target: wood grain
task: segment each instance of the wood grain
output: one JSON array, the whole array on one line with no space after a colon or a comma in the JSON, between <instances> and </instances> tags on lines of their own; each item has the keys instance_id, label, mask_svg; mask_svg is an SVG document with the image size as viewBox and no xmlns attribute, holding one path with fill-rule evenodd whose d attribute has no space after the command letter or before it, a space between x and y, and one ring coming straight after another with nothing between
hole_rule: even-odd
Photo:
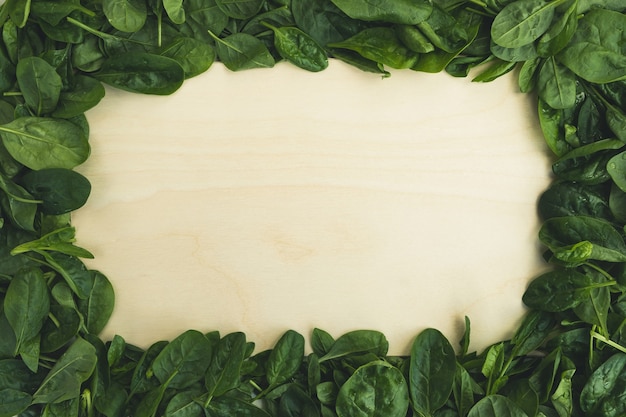
<instances>
[{"instance_id":1,"label":"wood grain","mask_svg":"<svg viewBox=\"0 0 626 417\"><path fill-rule=\"evenodd\" d=\"M485 85L440 74L396 72L388 80L332 62L329 70L312 75L282 63L272 69L233 74L216 64L209 72L189 81L170 97L141 96L110 89L104 101L87 115L91 125L93 156L80 170L93 182L91 201L74 215L80 243L94 252L97 258L88 264L108 275L117 290L117 307L104 336L121 334L130 342L144 346L159 339L169 339L190 327L202 330L245 331L261 350L271 345L285 330L293 328L308 336L315 326L337 335L352 329L369 328L383 331L391 341L392 353L405 353L415 335L424 327L437 327L455 341L467 314L473 322L473 347L478 349L509 335L523 313L520 297L528 281L543 268L536 236L539 226L535 208L537 197L549 184L549 158L542 140L532 100L518 92L513 75Z\"/></svg>"}]
</instances>

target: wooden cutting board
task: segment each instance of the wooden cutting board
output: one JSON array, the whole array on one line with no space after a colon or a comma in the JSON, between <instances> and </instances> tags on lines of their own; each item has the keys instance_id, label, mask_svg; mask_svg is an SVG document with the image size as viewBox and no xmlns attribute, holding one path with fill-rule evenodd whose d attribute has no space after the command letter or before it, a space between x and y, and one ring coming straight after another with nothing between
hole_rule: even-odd
<instances>
[{"instance_id":1,"label":"wooden cutting board","mask_svg":"<svg viewBox=\"0 0 626 417\"><path fill-rule=\"evenodd\" d=\"M426 327L438 327L456 346L466 314L472 320L472 347L477 350L509 336L524 312L520 297L530 279L545 269L536 236L539 226L535 205L539 195L550 183L550 158L539 129L533 99L518 92L514 73L487 85L445 75L398 71L386 80L333 61L327 71L312 74L282 63L271 69L232 73L217 63L206 73L190 80L174 95L166 97L142 96L108 88L105 100L90 113L92 156L79 170L91 180L93 189L89 203L74 215L79 242L97 256L88 265L107 274L116 289L117 305L104 336L122 335L127 341L144 347L157 340L170 339L186 329L246 332L259 350L270 347L286 329L295 329L308 337L315 326L336 336L353 329L377 329L388 335L393 355L406 353L415 335Z\"/></svg>"}]
</instances>

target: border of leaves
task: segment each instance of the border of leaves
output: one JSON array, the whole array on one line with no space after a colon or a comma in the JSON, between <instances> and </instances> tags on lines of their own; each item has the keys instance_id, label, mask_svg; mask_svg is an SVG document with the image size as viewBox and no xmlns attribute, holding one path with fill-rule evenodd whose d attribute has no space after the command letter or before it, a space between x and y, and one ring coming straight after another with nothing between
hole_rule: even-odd
<instances>
[{"instance_id":1,"label":"border of leaves","mask_svg":"<svg viewBox=\"0 0 626 417\"><path fill-rule=\"evenodd\" d=\"M618 0L449 0L433 5L428 0L320 1L257 0L258 9L248 10L243 2L212 1L210 7L267 35L264 42L237 38L236 26L206 31L199 39L176 41L156 54L123 51L128 41L119 32L137 33L150 13L175 25L186 24L184 1L132 0L72 1L58 2L7 0L0 10L3 44L0 48L0 138L0 197L2 220L0 231L0 415L91 416L224 416L405 416L543 416L616 415L626 410L612 399L626 394L626 247L623 228L626 221L626 57L624 51L625 6ZM71 169L88 158L88 125L82 113L105 95L100 82L138 93L171 94L188 78L209 69L215 53L232 70L271 65L280 58L315 72L326 68L328 54L366 71L388 76L385 66L466 76L473 67L483 68L474 81L490 81L518 67L521 91L538 93L540 123L548 146L555 155L555 182L540 198L539 209L544 221L539 237L555 269L534 279L522 298L530 310L511 340L496 343L481 353L469 352L470 322L456 352L440 331L428 329L418 335L407 357L389 357L383 333L360 329L335 338L319 328L311 332L311 355L304 355L304 337L288 330L270 350L254 354L254 346L241 332L225 335L188 330L170 342L158 342L145 351L126 343L120 335L105 343L97 337L113 311L114 291L104 274L86 269L79 259L93 256L75 244L69 213L82 205L90 192L89 182ZM75 40L89 33L96 43L109 41L107 54L63 69L68 57L26 38L28 25L38 25L44 34L41 43L81 45L92 54L95 50ZM337 32L355 30L351 37L324 43L307 29L284 24L295 6L312 19L331 16L347 26L332 26ZM104 16L109 23L95 29L91 24ZM147 40L136 37L132 42L144 46ZM70 86L62 77L74 77Z\"/></svg>"}]
</instances>

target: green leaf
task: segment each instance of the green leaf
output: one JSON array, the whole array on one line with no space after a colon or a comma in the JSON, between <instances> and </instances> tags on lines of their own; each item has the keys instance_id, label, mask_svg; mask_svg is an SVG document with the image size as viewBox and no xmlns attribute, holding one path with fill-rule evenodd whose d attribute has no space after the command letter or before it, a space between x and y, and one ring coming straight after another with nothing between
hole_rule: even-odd
<instances>
[{"instance_id":1,"label":"green leaf","mask_svg":"<svg viewBox=\"0 0 626 417\"><path fill-rule=\"evenodd\" d=\"M88 157L90 153L90 146L84 133L78 126L67 120L49 118L29 117L21 117L11 122L0 126L0 135L7 150L15 160L34 170L50 168L62 168L71 169L83 163Z\"/></svg>"},{"instance_id":2,"label":"green leaf","mask_svg":"<svg viewBox=\"0 0 626 417\"><path fill-rule=\"evenodd\" d=\"M383 357L388 353L389 344L385 336L381 332L370 330L355 330L347 333L339 337L319 360L321 363L329 360L341 358L351 355L357 354L359 355L367 353L371 353L379 357Z\"/></svg>"},{"instance_id":3,"label":"green leaf","mask_svg":"<svg viewBox=\"0 0 626 417\"><path fill-rule=\"evenodd\" d=\"M11 417L16 416L27 409L31 405L32 398L30 394L17 390L8 388L0 390L0 412L0 417Z\"/></svg>"},{"instance_id":4,"label":"green leaf","mask_svg":"<svg viewBox=\"0 0 626 417\"><path fill-rule=\"evenodd\" d=\"M591 415L602 417L616 417L626 414L626 403L620 399L626 395L626 372L624 372L626 365L626 355L621 352L612 356L598 367L590 376L580 393L580 407L582 411Z\"/></svg>"},{"instance_id":5,"label":"green leaf","mask_svg":"<svg viewBox=\"0 0 626 417\"><path fill-rule=\"evenodd\" d=\"M48 288L40 269L35 268L21 270L12 280L8 287L4 300L4 313L13 330L16 337L16 355L23 343L25 343L38 335L49 312L50 308L50 302Z\"/></svg>"},{"instance_id":6,"label":"green leaf","mask_svg":"<svg viewBox=\"0 0 626 417\"><path fill-rule=\"evenodd\" d=\"M600 84L619 80L626 79L626 33L623 29L626 25L626 15L613 11L601 9L592 9L578 21L578 26L571 41L556 57L566 66L577 75L587 81Z\"/></svg>"},{"instance_id":7,"label":"green leaf","mask_svg":"<svg viewBox=\"0 0 626 417\"><path fill-rule=\"evenodd\" d=\"M237 33L220 39L211 32L210 33L216 41L215 47L220 60L230 71L237 71L255 68L272 68L276 62L263 42L254 36L244 33Z\"/></svg>"},{"instance_id":8,"label":"green leaf","mask_svg":"<svg viewBox=\"0 0 626 417\"><path fill-rule=\"evenodd\" d=\"M216 0L216 4L223 13L232 18L242 20L250 18L256 15L260 11L262 6L263 6L264 0Z\"/></svg>"},{"instance_id":9,"label":"green leaf","mask_svg":"<svg viewBox=\"0 0 626 417\"><path fill-rule=\"evenodd\" d=\"M566 109L574 106L576 101L577 88L576 87L576 79L574 75L570 70L563 66L558 64L554 57L550 57L544 61L539 71L537 82L538 92L541 99L554 109Z\"/></svg>"},{"instance_id":10,"label":"green leaf","mask_svg":"<svg viewBox=\"0 0 626 417\"><path fill-rule=\"evenodd\" d=\"M209 342L203 334L194 330L188 330L180 335L168 344L159 354L155 359L151 367L154 374L163 386L171 388L182 389L187 388L203 378L204 374L210 363L212 354Z\"/></svg>"},{"instance_id":11,"label":"green leaf","mask_svg":"<svg viewBox=\"0 0 626 417\"><path fill-rule=\"evenodd\" d=\"M528 417L526 413L506 397L499 395L490 395L485 397L475 404L469 412L467 417Z\"/></svg>"},{"instance_id":12,"label":"green leaf","mask_svg":"<svg viewBox=\"0 0 626 417\"><path fill-rule=\"evenodd\" d=\"M62 87L62 82L61 78L54 68L47 62L41 58L35 57L30 57L19 60L16 69L16 75L19 87L26 103L37 115L40 115L52 112L55 108L59 99Z\"/></svg>"},{"instance_id":13,"label":"green leaf","mask_svg":"<svg viewBox=\"0 0 626 417\"><path fill-rule=\"evenodd\" d=\"M222 338L215 349L212 360L205 376L205 386L210 396L218 396L222 395L228 391L237 387L240 382L241 376L241 367L243 363L246 347L246 338L244 333L238 332L226 335Z\"/></svg>"},{"instance_id":14,"label":"green leaf","mask_svg":"<svg viewBox=\"0 0 626 417\"><path fill-rule=\"evenodd\" d=\"M185 78L184 70L178 62L173 59L163 56L141 52L124 53L105 59L99 71L92 74L94 78L112 86L123 90L145 94L162 95L168 95L174 93L182 84Z\"/></svg>"},{"instance_id":15,"label":"green leaf","mask_svg":"<svg viewBox=\"0 0 626 417\"><path fill-rule=\"evenodd\" d=\"M33 396L33 403L38 404L46 404L57 403L79 397L81 384L90 377L95 368L97 357L95 353L95 348L89 343L80 337L73 343L57 361Z\"/></svg>"},{"instance_id":16,"label":"green leaf","mask_svg":"<svg viewBox=\"0 0 626 417\"><path fill-rule=\"evenodd\" d=\"M443 406L451 395L456 372L456 364L455 353L449 342L442 333L434 329L426 329L419 334L414 341L411 350L409 374L409 389L413 408L418 415L430 415Z\"/></svg>"},{"instance_id":17,"label":"green leaf","mask_svg":"<svg viewBox=\"0 0 626 417\"><path fill-rule=\"evenodd\" d=\"M429 1L423 0L331 0L335 5L351 18L366 21L379 21L393 23L414 25L422 22L428 18L432 12L433 6Z\"/></svg>"},{"instance_id":18,"label":"green leaf","mask_svg":"<svg viewBox=\"0 0 626 417\"><path fill-rule=\"evenodd\" d=\"M84 323L87 330L90 334L97 335L103 330L113 312L115 301L115 296L113 287L109 280L102 273L98 272L92 271L93 277L93 284L89 293L85 299L79 299L77 303L78 309L84 318Z\"/></svg>"},{"instance_id":19,"label":"green leaf","mask_svg":"<svg viewBox=\"0 0 626 417\"><path fill-rule=\"evenodd\" d=\"M52 112L52 116L58 118L71 118L82 114L97 105L105 95L105 90L103 85L97 80L92 77L77 74L73 76L73 82L69 90L62 91L59 98L56 109Z\"/></svg>"},{"instance_id":20,"label":"green leaf","mask_svg":"<svg viewBox=\"0 0 626 417\"><path fill-rule=\"evenodd\" d=\"M318 72L328 68L328 58L324 49L311 37L296 27L284 27L278 28L264 22L262 23L274 31L274 45L282 58L303 69L313 72Z\"/></svg>"},{"instance_id":21,"label":"green leaf","mask_svg":"<svg viewBox=\"0 0 626 417\"><path fill-rule=\"evenodd\" d=\"M207 409L207 415L210 417L231 417L235 416L240 417L270 417L269 413L254 405L244 401L226 396L222 396L212 400Z\"/></svg>"},{"instance_id":22,"label":"green leaf","mask_svg":"<svg viewBox=\"0 0 626 417\"><path fill-rule=\"evenodd\" d=\"M383 361L376 361L358 368L342 386L337 397L336 409L338 417L404 417L409 407L409 396L406 382L402 374L398 369Z\"/></svg>"},{"instance_id":23,"label":"green leaf","mask_svg":"<svg viewBox=\"0 0 626 417\"><path fill-rule=\"evenodd\" d=\"M290 378L298 371L304 355L304 337L293 330L289 330L283 334L274 347L271 352L266 365L266 375L270 386L276 386L285 382Z\"/></svg>"},{"instance_id":24,"label":"green leaf","mask_svg":"<svg viewBox=\"0 0 626 417\"><path fill-rule=\"evenodd\" d=\"M167 14L171 21L175 24L182 24L186 21L185 11L183 7L183 0L163 0L163 6Z\"/></svg>"},{"instance_id":25,"label":"green leaf","mask_svg":"<svg viewBox=\"0 0 626 417\"><path fill-rule=\"evenodd\" d=\"M215 60L216 56L215 50L208 44L192 38L185 37L177 39L163 49L160 54L175 60L180 64L184 71L186 79L196 76L208 70Z\"/></svg>"},{"instance_id":26,"label":"green leaf","mask_svg":"<svg viewBox=\"0 0 626 417\"><path fill-rule=\"evenodd\" d=\"M347 49L356 52L365 58L390 67L398 69L404 69L413 67L418 61L418 55L404 46L400 41L393 28L387 27L375 27L366 29L351 37L343 41L329 44L328 47L334 48Z\"/></svg>"},{"instance_id":27,"label":"green leaf","mask_svg":"<svg viewBox=\"0 0 626 417\"><path fill-rule=\"evenodd\" d=\"M494 42L502 47L513 48L520 47L528 44L536 40L548 30L552 21L556 6L563 2L563 0L559 0L547 2L544 0L518 0L508 4L496 16L491 27L491 36Z\"/></svg>"},{"instance_id":28,"label":"green leaf","mask_svg":"<svg viewBox=\"0 0 626 417\"><path fill-rule=\"evenodd\" d=\"M139 0L102 0L102 9L110 24L116 29L125 32L135 32L142 28L146 21L147 17L147 13L146 2Z\"/></svg>"},{"instance_id":29,"label":"green leaf","mask_svg":"<svg viewBox=\"0 0 626 417\"><path fill-rule=\"evenodd\" d=\"M22 185L37 199L42 201L41 207L43 212L47 214L57 215L71 212L81 207L86 203L91 191L91 184L84 176L72 170L60 168L49 168L27 173L21 180Z\"/></svg>"},{"instance_id":30,"label":"green leaf","mask_svg":"<svg viewBox=\"0 0 626 417\"><path fill-rule=\"evenodd\" d=\"M593 288L595 283L590 276L580 273L573 269L569 268L547 272L534 279L530 284L523 295L522 300L529 307L543 311L554 312L564 311L575 307L585 300L589 292Z\"/></svg>"},{"instance_id":31,"label":"green leaf","mask_svg":"<svg viewBox=\"0 0 626 417\"><path fill-rule=\"evenodd\" d=\"M615 183L622 191L626 192L626 152L621 152L610 159L607 165L607 170L609 174Z\"/></svg>"}]
</instances>

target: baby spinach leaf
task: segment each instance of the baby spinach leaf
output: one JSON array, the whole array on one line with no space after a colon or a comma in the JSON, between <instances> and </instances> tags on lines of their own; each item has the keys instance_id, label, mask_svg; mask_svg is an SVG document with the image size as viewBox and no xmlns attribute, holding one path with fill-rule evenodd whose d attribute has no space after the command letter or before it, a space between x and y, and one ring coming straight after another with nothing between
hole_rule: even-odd
<instances>
[{"instance_id":1,"label":"baby spinach leaf","mask_svg":"<svg viewBox=\"0 0 626 417\"><path fill-rule=\"evenodd\" d=\"M265 1L266 0L216 0L216 4L223 13L229 17L242 20L251 18L257 14L261 9Z\"/></svg>"},{"instance_id":2,"label":"baby spinach leaf","mask_svg":"<svg viewBox=\"0 0 626 417\"><path fill-rule=\"evenodd\" d=\"M203 334L194 330L188 330L169 343L159 354L155 359L151 367L152 371L164 387L183 389L192 385L204 377L204 374L210 363L212 354L209 342Z\"/></svg>"},{"instance_id":3,"label":"baby spinach leaf","mask_svg":"<svg viewBox=\"0 0 626 417\"><path fill-rule=\"evenodd\" d=\"M210 417L230 417L234 416L241 417L271 417L268 413L262 409L254 405L239 399L226 396L222 396L214 399L206 410L207 415Z\"/></svg>"},{"instance_id":4,"label":"baby spinach leaf","mask_svg":"<svg viewBox=\"0 0 626 417\"><path fill-rule=\"evenodd\" d=\"M554 56L564 48L569 42L573 36L578 24L577 6L578 0L568 0L569 6L566 3L556 10L557 16L555 16L555 21L544 35L542 35L537 44L537 51L540 56L545 57ZM565 9L561 13L561 8ZM568 6L565 8L562 6Z\"/></svg>"},{"instance_id":5,"label":"baby spinach leaf","mask_svg":"<svg viewBox=\"0 0 626 417\"><path fill-rule=\"evenodd\" d=\"M48 265L61 275L72 290L80 299L87 299L93 286L94 278L91 271L88 270L83 262L76 257L53 251L38 251Z\"/></svg>"},{"instance_id":6,"label":"baby spinach leaf","mask_svg":"<svg viewBox=\"0 0 626 417\"><path fill-rule=\"evenodd\" d=\"M55 109L61 93L62 85L61 77L57 73L54 67L43 59L38 57L30 57L19 60L16 69L16 76L19 87L26 103L33 112L38 115L46 114L51 112Z\"/></svg>"},{"instance_id":7,"label":"baby spinach leaf","mask_svg":"<svg viewBox=\"0 0 626 417\"><path fill-rule=\"evenodd\" d=\"M435 4L429 17L424 21L417 24L417 26L424 35L431 41L433 45L442 50L451 53L466 45L468 40L468 34L466 30L466 26L458 22L453 15L447 12Z\"/></svg>"},{"instance_id":8,"label":"baby spinach leaf","mask_svg":"<svg viewBox=\"0 0 626 417\"><path fill-rule=\"evenodd\" d=\"M196 76L208 70L215 60L216 54L214 49L206 43L192 38L185 37L177 39L172 43L165 47L159 54L174 59L180 64L184 71L186 79Z\"/></svg>"},{"instance_id":9,"label":"baby spinach leaf","mask_svg":"<svg viewBox=\"0 0 626 417\"><path fill-rule=\"evenodd\" d=\"M21 271L13 278L6 292L4 303L4 313L16 337L15 355L19 351L24 343L38 335L50 310L50 300L48 288L40 269L36 268L30 268Z\"/></svg>"},{"instance_id":10,"label":"baby spinach leaf","mask_svg":"<svg viewBox=\"0 0 626 417\"><path fill-rule=\"evenodd\" d=\"M81 129L70 121L60 119L31 117L21 117L11 122L0 126L0 136L6 149L15 160L34 170L49 168L62 168L71 169L85 161L90 153L90 147L86 137Z\"/></svg>"},{"instance_id":11,"label":"baby spinach leaf","mask_svg":"<svg viewBox=\"0 0 626 417\"><path fill-rule=\"evenodd\" d=\"M557 56L560 61L577 75L587 81L600 84L620 80L626 78L626 34L623 29L626 25L626 15L614 11L602 9L592 9L581 18L571 41Z\"/></svg>"},{"instance_id":12,"label":"baby spinach leaf","mask_svg":"<svg viewBox=\"0 0 626 417\"><path fill-rule=\"evenodd\" d=\"M147 17L147 13L146 2L141 0L102 0L102 9L110 24L116 29L126 32L135 32L142 28L146 21Z\"/></svg>"},{"instance_id":13,"label":"baby spinach leaf","mask_svg":"<svg viewBox=\"0 0 626 417\"><path fill-rule=\"evenodd\" d=\"M596 284L590 276L581 273L571 268L567 269L561 269L547 272L534 279L530 284L523 295L522 300L529 307L544 311L553 312L563 311L575 307L584 301L591 289L606 286L606 284Z\"/></svg>"},{"instance_id":14,"label":"baby spinach leaf","mask_svg":"<svg viewBox=\"0 0 626 417\"><path fill-rule=\"evenodd\" d=\"M32 399L31 395L25 392L9 388L0 390L0 398L2 398L2 402L0 402L0 416L7 417L16 416L26 410L30 406Z\"/></svg>"},{"instance_id":15,"label":"baby spinach leaf","mask_svg":"<svg viewBox=\"0 0 626 417\"><path fill-rule=\"evenodd\" d=\"M168 403L164 415L166 417L204 417L206 414L203 406L197 400L202 394L198 391L194 390L178 392Z\"/></svg>"},{"instance_id":16,"label":"baby spinach leaf","mask_svg":"<svg viewBox=\"0 0 626 417\"><path fill-rule=\"evenodd\" d=\"M88 342L79 337L65 352L57 361L43 381L41 385L33 396L33 404L50 404L78 398L80 394L80 388L83 382L87 380L93 373L97 360L94 347Z\"/></svg>"},{"instance_id":17,"label":"baby spinach leaf","mask_svg":"<svg viewBox=\"0 0 626 417\"><path fill-rule=\"evenodd\" d=\"M214 33L221 33L227 25L230 18L220 9L215 0L184 0L183 5L187 19L186 20L187 24L191 23L196 25L204 32L210 31Z\"/></svg>"},{"instance_id":18,"label":"baby spinach leaf","mask_svg":"<svg viewBox=\"0 0 626 417\"><path fill-rule=\"evenodd\" d=\"M622 191L626 192L626 152L622 152L612 157L609 161L607 165L607 170L609 174L615 183Z\"/></svg>"},{"instance_id":19,"label":"baby spinach leaf","mask_svg":"<svg viewBox=\"0 0 626 417\"><path fill-rule=\"evenodd\" d=\"M515 357L520 356L524 356L534 351L540 347L550 334L556 324L552 315L541 311L530 311L524 318L511 340L513 347L511 355Z\"/></svg>"},{"instance_id":20,"label":"baby spinach leaf","mask_svg":"<svg viewBox=\"0 0 626 417\"><path fill-rule=\"evenodd\" d=\"M490 395L485 397L476 403L469 412L467 416L470 417L528 417L525 412L509 399L501 395Z\"/></svg>"},{"instance_id":21,"label":"baby spinach leaf","mask_svg":"<svg viewBox=\"0 0 626 417\"><path fill-rule=\"evenodd\" d=\"M432 12L433 7L431 3L425 0L331 0L335 5L351 18L366 21L377 21L402 24L417 24L422 22L428 18Z\"/></svg>"},{"instance_id":22,"label":"baby spinach leaf","mask_svg":"<svg viewBox=\"0 0 626 417\"><path fill-rule=\"evenodd\" d=\"M169 18L173 23L178 24L182 24L186 21L185 11L183 7L183 0L163 0L163 6Z\"/></svg>"},{"instance_id":23,"label":"baby spinach leaf","mask_svg":"<svg viewBox=\"0 0 626 417\"><path fill-rule=\"evenodd\" d=\"M404 46L398 38L393 28L387 27L377 27L366 29L355 35L343 41L335 43L328 44L329 47L334 48L348 49L358 53L365 58L369 59L392 68L400 69L413 67L418 62L418 55Z\"/></svg>"},{"instance_id":24,"label":"baby spinach leaf","mask_svg":"<svg viewBox=\"0 0 626 417\"><path fill-rule=\"evenodd\" d=\"M93 258L93 255L87 250L74 245L75 240L75 228L67 226L54 230L38 239L20 244L11 250L11 254L15 255L32 251L53 251L77 257Z\"/></svg>"},{"instance_id":25,"label":"baby spinach leaf","mask_svg":"<svg viewBox=\"0 0 626 417\"><path fill-rule=\"evenodd\" d=\"M626 245L621 235L611 224L606 221L592 217L582 216L568 216L566 217L551 218L545 221L540 230L539 235L539 239L553 251L585 241L591 243L593 247L592 253L589 255L590 259L604 260L611 262L626 262Z\"/></svg>"},{"instance_id":26,"label":"baby spinach leaf","mask_svg":"<svg viewBox=\"0 0 626 417\"><path fill-rule=\"evenodd\" d=\"M263 42L257 38L251 35L243 33L237 33L223 38L219 38L210 31L211 36L216 40L215 46L219 59L229 70L234 71L256 68L270 68L274 66L275 60Z\"/></svg>"},{"instance_id":27,"label":"baby spinach leaf","mask_svg":"<svg viewBox=\"0 0 626 417\"><path fill-rule=\"evenodd\" d=\"M404 45L414 52L419 53L428 53L434 51L435 47L430 41L420 30L416 25L397 25L394 27L398 37Z\"/></svg>"},{"instance_id":28,"label":"baby spinach leaf","mask_svg":"<svg viewBox=\"0 0 626 417\"><path fill-rule=\"evenodd\" d=\"M330 43L339 42L356 34L365 28L365 23L350 18L337 7L334 3L324 0L292 0L290 5L296 25L300 28L314 39L321 45L324 46Z\"/></svg>"},{"instance_id":29,"label":"baby spinach leaf","mask_svg":"<svg viewBox=\"0 0 626 417\"><path fill-rule=\"evenodd\" d=\"M491 29L491 36L494 42L499 45L504 47L513 48L524 46L536 40L548 30L552 21L555 11L555 7L564 2L564 0L559 0L547 2L543 0L517 0L504 7L494 20Z\"/></svg>"},{"instance_id":30,"label":"baby spinach leaf","mask_svg":"<svg viewBox=\"0 0 626 417\"><path fill-rule=\"evenodd\" d=\"M577 89L575 76L569 69L557 63L555 57L548 57L543 63L539 71L537 82L538 93L541 99L554 109L564 109L572 107L575 105Z\"/></svg>"},{"instance_id":31,"label":"baby spinach leaf","mask_svg":"<svg viewBox=\"0 0 626 417\"><path fill-rule=\"evenodd\" d=\"M384 357L388 351L389 344L385 336L381 332L370 330L356 330L344 334L337 339L323 356L319 358L320 363L333 359L345 357L349 355L371 353L379 357Z\"/></svg>"},{"instance_id":32,"label":"baby spinach leaf","mask_svg":"<svg viewBox=\"0 0 626 417\"><path fill-rule=\"evenodd\" d=\"M0 174L0 190L4 191L0 195L0 205L4 210L9 219L18 227L24 230L30 231L34 231L34 223L37 210L37 205L42 202L36 199L22 187Z\"/></svg>"},{"instance_id":33,"label":"baby spinach leaf","mask_svg":"<svg viewBox=\"0 0 626 417\"><path fill-rule=\"evenodd\" d=\"M383 361L376 361L358 368L342 386L338 393L336 405L337 417L365 416L370 417L404 417L409 407L409 395L406 382L402 374L398 369ZM362 395L365 391L368 395Z\"/></svg>"},{"instance_id":34,"label":"baby spinach leaf","mask_svg":"<svg viewBox=\"0 0 626 417\"><path fill-rule=\"evenodd\" d=\"M409 373L409 389L412 406L418 415L431 415L445 404L452 391L456 372L456 364L455 353L449 342L442 333L434 329L426 329L419 334L414 341L411 350Z\"/></svg>"},{"instance_id":35,"label":"baby spinach leaf","mask_svg":"<svg viewBox=\"0 0 626 417\"><path fill-rule=\"evenodd\" d=\"M574 216L580 215L597 217L609 220L612 216L609 207L609 202L602 188L580 184L575 182L556 182L540 196L538 206L540 214L543 219L548 219L553 217Z\"/></svg>"},{"instance_id":36,"label":"baby spinach leaf","mask_svg":"<svg viewBox=\"0 0 626 417\"><path fill-rule=\"evenodd\" d=\"M71 118L79 115L96 106L105 95L105 90L102 84L97 80L92 77L77 74L73 76L71 87L67 90L61 91L57 105L51 115L57 118Z\"/></svg>"},{"instance_id":37,"label":"baby spinach leaf","mask_svg":"<svg viewBox=\"0 0 626 417\"><path fill-rule=\"evenodd\" d=\"M282 58L303 69L313 72L318 72L328 68L328 57L324 49L311 37L296 27L284 27L278 28L265 22L262 23L274 32L274 46Z\"/></svg>"},{"instance_id":38,"label":"baby spinach leaf","mask_svg":"<svg viewBox=\"0 0 626 417\"><path fill-rule=\"evenodd\" d=\"M312 332L311 339L310 343L314 353L319 357L324 356L331 348L335 342L334 338L327 332L323 330L318 328L314 328Z\"/></svg>"},{"instance_id":39,"label":"baby spinach leaf","mask_svg":"<svg viewBox=\"0 0 626 417\"><path fill-rule=\"evenodd\" d=\"M117 88L128 91L146 94L163 95L169 95L176 91L182 84L185 78L184 70L179 63L168 57L147 53L125 53L105 59L99 71L93 73L93 77L105 83Z\"/></svg>"},{"instance_id":40,"label":"baby spinach leaf","mask_svg":"<svg viewBox=\"0 0 626 417\"><path fill-rule=\"evenodd\" d=\"M221 339L214 350L213 357L205 376L205 385L209 396L214 397L222 395L228 391L237 387L240 382L241 374L241 369L244 359L246 344L246 339L245 334L239 332L226 335Z\"/></svg>"},{"instance_id":41,"label":"baby spinach leaf","mask_svg":"<svg viewBox=\"0 0 626 417\"><path fill-rule=\"evenodd\" d=\"M90 334L97 335L103 330L109 319L113 311L115 300L114 288L106 276L99 272L95 271L91 271L93 278L93 284L87 298L78 300L77 304L78 310L82 315L84 319L84 324L86 329Z\"/></svg>"},{"instance_id":42,"label":"baby spinach leaf","mask_svg":"<svg viewBox=\"0 0 626 417\"><path fill-rule=\"evenodd\" d=\"M293 330L289 330L283 334L274 347L271 352L266 365L266 375L270 386L277 386L285 382L295 374L299 368L304 354L304 340L303 336Z\"/></svg>"},{"instance_id":43,"label":"baby spinach leaf","mask_svg":"<svg viewBox=\"0 0 626 417\"><path fill-rule=\"evenodd\" d=\"M580 406L583 412L603 417L623 415L626 411L626 403L618 400L626 395L626 374L623 369L626 365L626 355L619 353L612 356L602 364L593 372L580 392Z\"/></svg>"},{"instance_id":44,"label":"baby spinach leaf","mask_svg":"<svg viewBox=\"0 0 626 417\"><path fill-rule=\"evenodd\" d=\"M30 172L23 177L21 181L22 185L37 199L42 201L41 209L44 213L49 214L57 215L73 211L81 207L86 203L91 191L91 185L87 179L82 175L72 170L60 168L50 168Z\"/></svg>"},{"instance_id":45,"label":"baby spinach leaf","mask_svg":"<svg viewBox=\"0 0 626 417\"><path fill-rule=\"evenodd\" d=\"M606 331L609 310L611 303L610 287L600 286L600 287L591 289L585 296L581 303L574 307L573 312L583 321L599 327L599 331ZM589 270L585 273L590 276L594 283L602 285L607 282L607 277L594 270Z\"/></svg>"},{"instance_id":46,"label":"baby spinach leaf","mask_svg":"<svg viewBox=\"0 0 626 417\"><path fill-rule=\"evenodd\" d=\"M465 416L475 403L474 396L474 385L475 383L467 370L457 362L456 367L455 379L453 386L453 395L456 407L459 412L459 414Z\"/></svg>"},{"instance_id":47,"label":"baby spinach leaf","mask_svg":"<svg viewBox=\"0 0 626 417\"><path fill-rule=\"evenodd\" d=\"M31 4L31 14L39 18L52 26L56 26L65 18L73 12L79 11L85 14L91 15L95 14L93 12L74 0L63 0L47 1L36 1Z\"/></svg>"},{"instance_id":48,"label":"baby spinach leaf","mask_svg":"<svg viewBox=\"0 0 626 417\"><path fill-rule=\"evenodd\" d=\"M50 311L49 317L45 322L41 332L41 353L48 353L57 351L70 342L79 332L81 324L81 318L78 314L75 309L58 305L52 305Z\"/></svg>"}]
</instances>

